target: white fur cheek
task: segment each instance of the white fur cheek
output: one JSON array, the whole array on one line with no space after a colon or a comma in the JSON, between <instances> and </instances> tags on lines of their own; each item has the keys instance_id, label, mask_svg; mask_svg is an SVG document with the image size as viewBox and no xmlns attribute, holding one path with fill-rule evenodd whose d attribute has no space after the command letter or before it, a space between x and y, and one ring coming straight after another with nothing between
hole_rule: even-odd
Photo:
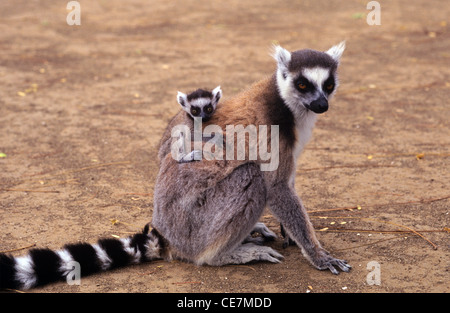
<instances>
[{"instance_id":1,"label":"white fur cheek","mask_svg":"<svg viewBox=\"0 0 450 313\"><path fill-rule=\"evenodd\" d=\"M288 75L285 79L280 69L277 72L277 86L281 97L285 103L296 116L300 110L304 108L293 86L292 76Z\"/></svg>"},{"instance_id":2,"label":"white fur cheek","mask_svg":"<svg viewBox=\"0 0 450 313\"><path fill-rule=\"evenodd\" d=\"M290 77L288 77L284 78L281 70L278 70L277 73L277 85L280 95L285 102L289 92L289 85L292 83Z\"/></svg>"}]
</instances>

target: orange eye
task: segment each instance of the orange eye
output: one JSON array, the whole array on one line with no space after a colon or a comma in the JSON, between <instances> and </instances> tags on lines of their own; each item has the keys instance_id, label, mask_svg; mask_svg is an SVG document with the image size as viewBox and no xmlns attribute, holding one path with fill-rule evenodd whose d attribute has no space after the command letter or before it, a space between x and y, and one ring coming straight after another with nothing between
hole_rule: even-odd
<instances>
[{"instance_id":1,"label":"orange eye","mask_svg":"<svg viewBox=\"0 0 450 313\"><path fill-rule=\"evenodd\" d=\"M334 84L330 84L325 88L329 91L330 91L334 88Z\"/></svg>"},{"instance_id":2,"label":"orange eye","mask_svg":"<svg viewBox=\"0 0 450 313\"><path fill-rule=\"evenodd\" d=\"M298 87L303 90L306 89L306 85L301 83L299 83Z\"/></svg>"}]
</instances>

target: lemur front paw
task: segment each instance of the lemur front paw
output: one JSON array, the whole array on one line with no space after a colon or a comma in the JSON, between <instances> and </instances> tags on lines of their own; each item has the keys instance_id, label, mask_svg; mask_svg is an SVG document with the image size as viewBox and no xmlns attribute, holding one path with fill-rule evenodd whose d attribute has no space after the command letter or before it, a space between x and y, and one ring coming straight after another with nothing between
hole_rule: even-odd
<instances>
[{"instance_id":1,"label":"lemur front paw","mask_svg":"<svg viewBox=\"0 0 450 313\"><path fill-rule=\"evenodd\" d=\"M195 161L203 159L202 158L202 151L200 150L194 150L180 158L179 163L186 163Z\"/></svg>"},{"instance_id":2,"label":"lemur front paw","mask_svg":"<svg viewBox=\"0 0 450 313\"><path fill-rule=\"evenodd\" d=\"M352 267L347 263L347 261L335 258L328 253L327 251L324 250L320 251L319 256L314 260L312 260L313 265L320 270L330 270L333 274L338 275L339 271L334 267L338 267L341 271L348 272L349 272Z\"/></svg>"}]
</instances>

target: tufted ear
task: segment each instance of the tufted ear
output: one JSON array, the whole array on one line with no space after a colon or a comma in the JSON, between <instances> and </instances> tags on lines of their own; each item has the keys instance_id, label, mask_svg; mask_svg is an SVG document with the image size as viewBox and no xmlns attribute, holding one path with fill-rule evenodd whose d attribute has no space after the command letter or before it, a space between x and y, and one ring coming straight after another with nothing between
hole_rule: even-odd
<instances>
[{"instance_id":1,"label":"tufted ear","mask_svg":"<svg viewBox=\"0 0 450 313\"><path fill-rule=\"evenodd\" d=\"M329 55L338 63L339 63L341 57L345 49L345 41L343 41L338 44L332 47L328 50L325 53Z\"/></svg>"},{"instance_id":2,"label":"tufted ear","mask_svg":"<svg viewBox=\"0 0 450 313\"><path fill-rule=\"evenodd\" d=\"M289 64L291 60L291 54L289 51L278 45L274 45L274 52L272 55L277 62L277 66L283 75L285 78L288 72Z\"/></svg>"},{"instance_id":3,"label":"tufted ear","mask_svg":"<svg viewBox=\"0 0 450 313\"><path fill-rule=\"evenodd\" d=\"M182 107L184 109L188 108L188 104L189 104L187 99L187 95L179 91L178 90L177 99L178 102Z\"/></svg>"},{"instance_id":4,"label":"tufted ear","mask_svg":"<svg viewBox=\"0 0 450 313\"><path fill-rule=\"evenodd\" d=\"M219 101L222 96L222 91L220 86L217 86L212 92L213 97L211 103L213 104L214 108L216 107Z\"/></svg>"}]
</instances>

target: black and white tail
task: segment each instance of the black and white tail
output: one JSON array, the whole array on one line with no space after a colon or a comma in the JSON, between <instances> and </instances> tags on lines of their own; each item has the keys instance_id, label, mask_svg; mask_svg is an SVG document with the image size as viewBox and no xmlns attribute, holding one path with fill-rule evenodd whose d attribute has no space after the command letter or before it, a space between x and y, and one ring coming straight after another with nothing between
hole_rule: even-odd
<instances>
[{"instance_id":1,"label":"black and white tail","mask_svg":"<svg viewBox=\"0 0 450 313\"><path fill-rule=\"evenodd\" d=\"M98 272L162 258L164 241L155 230L150 231L147 224L143 231L127 238L115 239L101 239L95 244L82 243L65 245L61 250L53 251L49 249L31 249L28 255L20 257L15 257L8 255L0 254L0 289L17 289L24 290L54 282L67 279L68 275L74 271L74 264L79 264L80 276L86 276Z\"/></svg>"}]
</instances>

